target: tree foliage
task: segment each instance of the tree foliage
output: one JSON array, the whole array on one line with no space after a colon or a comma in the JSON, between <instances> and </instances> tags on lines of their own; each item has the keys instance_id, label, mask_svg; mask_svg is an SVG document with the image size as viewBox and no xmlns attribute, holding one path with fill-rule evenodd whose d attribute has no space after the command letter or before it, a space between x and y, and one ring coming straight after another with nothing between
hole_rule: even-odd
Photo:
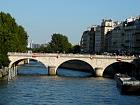
<instances>
[{"instance_id":1,"label":"tree foliage","mask_svg":"<svg viewBox=\"0 0 140 105\"><path fill-rule=\"evenodd\" d=\"M8 60L7 56L7 52L25 52L26 50L27 42L28 38L27 34L22 26L18 25L15 20L14 17L13 19L9 13L0 12L0 65L4 65L3 66L7 65Z\"/></svg>"},{"instance_id":2,"label":"tree foliage","mask_svg":"<svg viewBox=\"0 0 140 105\"><path fill-rule=\"evenodd\" d=\"M48 48L43 46L42 46L38 48L34 48L33 47L32 52L37 53L47 53L48 52Z\"/></svg>"},{"instance_id":3,"label":"tree foliage","mask_svg":"<svg viewBox=\"0 0 140 105\"><path fill-rule=\"evenodd\" d=\"M73 45L71 52L75 54L82 52L81 51L81 47L79 45L75 45L74 47Z\"/></svg>"},{"instance_id":4,"label":"tree foliage","mask_svg":"<svg viewBox=\"0 0 140 105\"><path fill-rule=\"evenodd\" d=\"M72 46L70 42L69 42L67 37L61 34L53 34L51 40L51 41L48 46L47 48L48 52L59 53L57 52L62 53L69 53L69 51L70 51Z\"/></svg>"},{"instance_id":5,"label":"tree foliage","mask_svg":"<svg viewBox=\"0 0 140 105\"><path fill-rule=\"evenodd\" d=\"M81 52L81 47L78 45L71 46L73 45L69 42L67 37L61 34L53 34L52 37L51 41L47 44L47 48L46 46L41 46L40 48L36 48L32 49L33 52L38 53L71 53L76 54Z\"/></svg>"}]
</instances>

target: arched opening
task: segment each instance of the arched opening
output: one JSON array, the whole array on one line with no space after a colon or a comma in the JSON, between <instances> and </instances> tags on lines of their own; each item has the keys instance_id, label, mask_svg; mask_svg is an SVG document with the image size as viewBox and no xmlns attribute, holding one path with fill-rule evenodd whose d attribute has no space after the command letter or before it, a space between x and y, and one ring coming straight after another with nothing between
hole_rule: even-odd
<instances>
[{"instance_id":1,"label":"arched opening","mask_svg":"<svg viewBox=\"0 0 140 105\"><path fill-rule=\"evenodd\" d=\"M61 64L57 69L57 75L61 76L72 77L87 77L94 76L94 72L95 74L94 70L91 65L84 61L80 60L70 60L68 61L67 61Z\"/></svg>"},{"instance_id":2,"label":"arched opening","mask_svg":"<svg viewBox=\"0 0 140 105\"><path fill-rule=\"evenodd\" d=\"M138 59L134 59L132 63L136 66L136 68L134 72L134 77L139 80L140 80L140 58L136 58Z\"/></svg>"},{"instance_id":3,"label":"arched opening","mask_svg":"<svg viewBox=\"0 0 140 105\"><path fill-rule=\"evenodd\" d=\"M114 75L117 73L126 74L130 76L133 76L133 72L134 74L133 70L134 72L136 68L134 64L126 62L116 62L110 65L106 68L105 69L103 73L103 76L106 77L110 78L114 78Z\"/></svg>"},{"instance_id":4,"label":"arched opening","mask_svg":"<svg viewBox=\"0 0 140 105\"><path fill-rule=\"evenodd\" d=\"M11 65L11 67L16 66L17 68L17 75L48 75L48 71L45 65L41 62L35 59L34 59L24 58L26 59L21 59L15 62Z\"/></svg>"}]
</instances>

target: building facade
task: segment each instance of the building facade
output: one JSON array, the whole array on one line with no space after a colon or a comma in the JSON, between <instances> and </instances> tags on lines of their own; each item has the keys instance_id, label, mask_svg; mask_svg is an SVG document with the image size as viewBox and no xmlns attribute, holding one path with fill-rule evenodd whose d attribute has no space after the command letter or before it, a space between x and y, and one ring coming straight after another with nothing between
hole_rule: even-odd
<instances>
[{"instance_id":1,"label":"building facade","mask_svg":"<svg viewBox=\"0 0 140 105\"><path fill-rule=\"evenodd\" d=\"M106 36L107 36L106 39L106 43L107 41L106 46L107 52L120 52L122 49L123 37L123 32L124 34L123 29L123 28L122 24L119 24L119 25L114 28L114 29L109 32L108 32Z\"/></svg>"},{"instance_id":2,"label":"building facade","mask_svg":"<svg viewBox=\"0 0 140 105\"><path fill-rule=\"evenodd\" d=\"M132 17L134 18L127 19L124 23L124 44L123 42L124 47L123 45L125 51L129 53L140 53L140 17Z\"/></svg>"},{"instance_id":3,"label":"building facade","mask_svg":"<svg viewBox=\"0 0 140 105\"><path fill-rule=\"evenodd\" d=\"M96 28L95 35L95 51L96 53L100 53L101 51L101 26L99 24Z\"/></svg>"},{"instance_id":4,"label":"building facade","mask_svg":"<svg viewBox=\"0 0 140 105\"><path fill-rule=\"evenodd\" d=\"M106 41L106 37L107 33L111 31L116 27L117 23L118 22L115 22L110 19L107 20L103 19L101 25L101 52L105 52L107 48Z\"/></svg>"},{"instance_id":5,"label":"building facade","mask_svg":"<svg viewBox=\"0 0 140 105\"><path fill-rule=\"evenodd\" d=\"M116 53L121 54L119 53L130 54L140 54L140 16L136 17L133 17L129 18L124 21L119 23L120 22L115 22L110 19L108 20L102 20L101 25L94 26L94 29L93 27L89 30L84 32L81 39L81 51L84 53L91 53L95 52L96 53L100 53L107 52Z\"/></svg>"},{"instance_id":6,"label":"building facade","mask_svg":"<svg viewBox=\"0 0 140 105\"><path fill-rule=\"evenodd\" d=\"M83 35L82 35L80 44L81 48L81 52L84 53L90 53L91 54L95 52L95 32L96 28L97 27L93 26L88 29L88 30L83 32Z\"/></svg>"}]
</instances>

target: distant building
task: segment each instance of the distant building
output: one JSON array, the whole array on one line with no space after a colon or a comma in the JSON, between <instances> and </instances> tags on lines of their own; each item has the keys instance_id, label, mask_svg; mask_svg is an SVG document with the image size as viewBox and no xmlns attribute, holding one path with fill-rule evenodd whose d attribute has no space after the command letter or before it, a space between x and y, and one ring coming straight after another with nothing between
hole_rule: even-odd
<instances>
[{"instance_id":1,"label":"distant building","mask_svg":"<svg viewBox=\"0 0 140 105\"><path fill-rule=\"evenodd\" d=\"M124 49L125 50L130 53L140 53L140 17L135 17L134 19L134 16L131 20L131 17L128 21L128 18L124 23L124 36L123 37L124 41L123 45Z\"/></svg>"},{"instance_id":2,"label":"distant building","mask_svg":"<svg viewBox=\"0 0 140 105\"><path fill-rule=\"evenodd\" d=\"M140 18L136 17L134 17L126 19L126 21L122 22L115 27L114 29L107 33L106 38L106 47L108 48L106 48L108 52L117 52L122 53L120 52L131 53L140 53Z\"/></svg>"},{"instance_id":3,"label":"distant building","mask_svg":"<svg viewBox=\"0 0 140 105\"><path fill-rule=\"evenodd\" d=\"M102 52L106 51L107 46L106 45L106 38L107 32L108 32L114 29L118 23L116 22L114 22L110 19L107 20L103 19L101 25L101 52Z\"/></svg>"},{"instance_id":4,"label":"distant building","mask_svg":"<svg viewBox=\"0 0 140 105\"><path fill-rule=\"evenodd\" d=\"M99 24L96 28L95 35L95 51L96 53L100 53L101 51L101 26Z\"/></svg>"},{"instance_id":5,"label":"distant building","mask_svg":"<svg viewBox=\"0 0 140 105\"><path fill-rule=\"evenodd\" d=\"M88 53L89 51L89 31L84 31L82 36L80 44L81 48L81 52L84 53Z\"/></svg>"},{"instance_id":6,"label":"distant building","mask_svg":"<svg viewBox=\"0 0 140 105\"><path fill-rule=\"evenodd\" d=\"M140 55L140 16L136 16L138 17L133 17L129 18L122 22L115 22L110 19L108 20L103 19L101 23L101 27L100 25L95 26L90 28L90 30L85 31L82 36L81 41L81 52L84 53L97 53L108 52L117 53L134 54L136 53L137 54L139 53Z\"/></svg>"},{"instance_id":7,"label":"distant building","mask_svg":"<svg viewBox=\"0 0 140 105\"><path fill-rule=\"evenodd\" d=\"M120 24L119 25L114 28L114 29L107 33L106 38L106 48L107 50L105 51L112 52L118 52L122 50L122 48L123 38L122 38L124 34L123 30L123 26L124 25Z\"/></svg>"},{"instance_id":8,"label":"distant building","mask_svg":"<svg viewBox=\"0 0 140 105\"><path fill-rule=\"evenodd\" d=\"M27 48L35 49L38 48L43 47L47 47L49 45L45 43L46 44L40 44L34 43L32 40L29 44L28 42Z\"/></svg>"},{"instance_id":9,"label":"distant building","mask_svg":"<svg viewBox=\"0 0 140 105\"><path fill-rule=\"evenodd\" d=\"M31 40L32 41L28 41L27 49L28 47L29 49L33 47L32 46L33 41Z\"/></svg>"},{"instance_id":10,"label":"distant building","mask_svg":"<svg viewBox=\"0 0 140 105\"><path fill-rule=\"evenodd\" d=\"M47 47L49 45L47 44L41 44L40 47Z\"/></svg>"},{"instance_id":11,"label":"distant building","mask_svg":"<svg viewBox=\"0 0 140 105\"><path fill-rule=\"evenodd\" d=\"M81 48L81 52L84 53L90 53L91 54L95 52L95 32L96 28L97 27L93 26L91 27L90 28L90 29L86 31L83 32L83 35L82 35L80 44Z\"/></svg>"}]
</instances>

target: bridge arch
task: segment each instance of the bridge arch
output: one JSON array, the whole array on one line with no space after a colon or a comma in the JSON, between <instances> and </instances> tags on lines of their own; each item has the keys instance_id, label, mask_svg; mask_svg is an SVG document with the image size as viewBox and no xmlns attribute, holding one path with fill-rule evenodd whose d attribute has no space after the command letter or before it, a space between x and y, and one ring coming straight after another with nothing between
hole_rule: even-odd
<instances>
[{"instance_id":1,"label":"bridge arch","mask_svg":"<svg viewBox=\"0 0 140 105\"><path fill-rule=\"evenodd\" d=\"M61 62L58 63L60 64L57 64L55 71L56 69L56 73L59 67L71 69L75 69L83 71L88 72L94 73L95 72L94 68L92 64L84 60L80 59L69 59L65 60Z\"/></svg>"},{"instance_id":2,"label":"bridge arch","mask_svg":"<svg viewBox=\"0 0 140 105\"><path fill-rule=\"evenodd\" d=\"M32 58L18 58L20 59L16 59L11 62L10 61L9 68L13 68L11 67L16 66L21 62L24 62L26 60L33 60L39 62L46 68L47 68L46 64L42 61L40 59Z\"/></svg>"},{"instance_id":3,"label":"bridge arch","mask_svg":"<svg viewBox=\"0 0 140 105\"><path fill-rule=\"evenodd\" d=\"M41 63L45 65L46 69L47 67L50 75L55 75L58 67L65 62L72 60L77 60L85 62L90 65L97 75L95 76L103 76L103 73L106 72L105 68L109 67L107 66L115 62L132 62L135 58L136 57L118 56L112 56L96 55L90 55L74 54L64 54L48 53L34 53L36 54L32 53L8 53L9 59L11 62L9 66L10 67L16 62L20 61L22 59L34 59L41 62Z\"/></svg>"},{"instance_id":4,"label":"bridge arch","mask_svg":"<svg viewBox=\"0 0 140 105\"><path fill-rule=\"evenodd\" d=\"M103 72L103 77L107 77L114 78L114 76L116 73L120 73L125 74L132 75L132 71L137 68L135 66L135 65L131 63L127 62L115 62L111 64L106 67Z\"/></svg>"}]
</instances>

